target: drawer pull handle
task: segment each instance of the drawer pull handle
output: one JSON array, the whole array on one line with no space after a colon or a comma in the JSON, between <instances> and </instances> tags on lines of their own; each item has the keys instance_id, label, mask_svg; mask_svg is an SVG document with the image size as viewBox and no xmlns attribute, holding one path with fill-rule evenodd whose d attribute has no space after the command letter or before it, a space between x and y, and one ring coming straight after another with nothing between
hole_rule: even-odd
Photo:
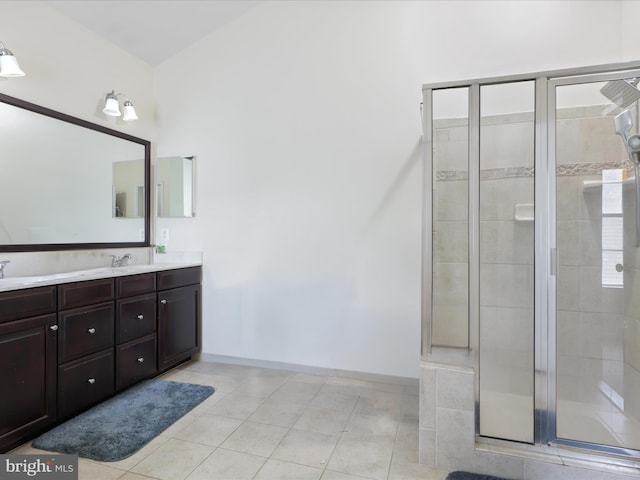
<instances>
[{"instance_id":1,"label":"drawer pull handle","mask_svg":"<svg viewBox=\"0 0 640 480\"><path fill-rule=\"evenodd\" d=\"M168 302L166 301L168 300L164 299L160 301L161 304L165 304Z\"/></svg>"},{"instance_id":2,"label":"drawer pull handle","mask_svg":"<svg viewBox=\"0 0 640 480\"><path fill-rule=\"evenodd\" d=\"M86 381L90 384L95 384L96 381L95 378L90 378Z\"/></svg>"},{"instance_id":3,"label":"drawer pull handle","mask_svg":"<svg viewBox=\"0 0 640 480\"><path fill-rule=\"evenodd\" d=\"M144 358L143 357L139 357L138 359L137 357L137 361L138 363L142 363L144 362Z\"/></svg>"},{"instance_id":4,"label":"drawer pull handle","mask_svg":"<svg viewBox=\"0 0 640 480\"><path fill-rule=\"evenodd\" d=\"M49 327L50 329L50 330L54 331L58 330L59 326L57 325L53 325Z\"/></svg>"},{"instance_id":5,"label":"drawer pull handle","mask_svg":"<svg viewBox=\"0 0 640 480\"><path fill-rule=\"evenodd\" d=\"M136 317L140 320L143 320L144 319L144 315L142 314L141 314Z\"/></svg>"},{"instance_id":6,"label":"drawer pull handle","mask_svg":"<svg viewBox=\"0 0 640 480\"><path fill-rule=\"evenodd\" d=\"M96 331L96 329L94 328L90 328L86 331L90 334L94 334Z\"/></svg>"}]
</instances>

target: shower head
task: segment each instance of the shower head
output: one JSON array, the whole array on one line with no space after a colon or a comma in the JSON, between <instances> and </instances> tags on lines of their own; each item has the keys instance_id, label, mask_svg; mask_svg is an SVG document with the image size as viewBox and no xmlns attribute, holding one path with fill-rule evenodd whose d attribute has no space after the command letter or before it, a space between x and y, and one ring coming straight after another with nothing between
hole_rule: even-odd
<instances>
[{"instance_id":1,"label":"shower head","mask_svg":"<svg viewBox=\"0 0 640 480\"><path fill-rule=\"evenodd\" d=\"M640 164L640 135L637 134L629 136L632 125L632 121L628 110L627 109L614 117L614 125L616 133L621 136L626 150L628 154L630 161L637 165Z\"/></svg>"},{"instance_id":2,"label":"shower head","mask_svg":"<svg viewBox=\"0 0 640 480\"><path fill-rule=\"evenodd\" d=\"M632 122L631 117L628 110L624 110L624 111L614 117L614 126L616 134L620 135L624 142L625 146L627 146L629 138L629 132L632 126Z\"/></svg>"},{"instance_id":3,"label":"shower head","mask_svg":"<svg viewBox=\"0 0 640 480\"><path fill-rule=\"evenodd\" d=\"M634 78L630 81L619 79L621 80L613 80L606 83L600 90L603 95L612 102L622 108L625 108L640 99L640 92L636 87L637 79Z\"/></svg>"}]
</instances>

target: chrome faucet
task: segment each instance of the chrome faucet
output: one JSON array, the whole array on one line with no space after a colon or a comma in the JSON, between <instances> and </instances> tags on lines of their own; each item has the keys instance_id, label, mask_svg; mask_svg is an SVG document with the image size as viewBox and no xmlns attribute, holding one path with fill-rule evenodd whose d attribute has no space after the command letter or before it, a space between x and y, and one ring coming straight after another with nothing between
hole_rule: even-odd
<instances>
[{"instance_id":1,"label":"chrome faucet","mask_svg":"<svg viewBox=\"0 0 640 480\"><path fill-rule=\"evenodd\" d=\"M0 278L4 278L5 277L4 268L10 261L8 260L4 260L0 261Z\"/></svg>"},{"instance_id":2,"label":"chrome faucet","mask_svg":"<svg viewBox=\"0 0 640 480\"><path fill-rule=\"evenodd\" d=\"M112 258L112 262L111 266L114 267L121 267L128 266L128 262L133 259L133 255L131 253L127 253L121 257L116 255L111 255Z\"/></svg>"}]
</instances>

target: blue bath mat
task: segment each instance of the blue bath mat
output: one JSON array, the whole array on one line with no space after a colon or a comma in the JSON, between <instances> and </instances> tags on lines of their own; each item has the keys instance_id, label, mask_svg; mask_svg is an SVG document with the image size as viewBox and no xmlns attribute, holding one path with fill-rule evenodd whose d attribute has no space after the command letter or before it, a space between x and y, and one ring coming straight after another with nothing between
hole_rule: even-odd
<instances>
[{"instance_id":1,"label":"blue bath mat","mask_svg":"<svg viewBox=\"0 0 640 480\"><path fill-rule=\"evenodd\" d=\"M460 471L456 471L448 474L445 480L509 480L504 478L481 474L472 473L468 472Z\"/></svg>"},{"instance_id":2,"label":"blue bath mat","mask_svg":"<svg viewBox=\"0 0 640 480\"><path fill-rule=\"evenodd\" d=\"M129 389L58 426L34 440L32 446L39 449L77 455L94 460L110 462L121 460L130 456L141 448L176 421L214 393L214 387L161 380L148 380Z\"/></svg>"}]
</instances>

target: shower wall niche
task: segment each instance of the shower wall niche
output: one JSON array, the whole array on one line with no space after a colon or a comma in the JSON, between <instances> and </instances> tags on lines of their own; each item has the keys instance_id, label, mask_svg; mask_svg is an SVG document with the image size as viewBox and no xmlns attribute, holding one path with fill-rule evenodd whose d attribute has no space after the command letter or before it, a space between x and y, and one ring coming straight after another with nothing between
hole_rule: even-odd
<instances>
[{"instance_id":1,"label":"shower wall niche","mask_svg":"<svg viewBox=\"0 0 640 480\"><path fill-rule=\"evenodd\" d=\"M423 409L420 432L435 452L451 452L449 443L464 445L460 437L468 421L458 421L459 433L438 433L438 401L449 399L444 416L460 408L460 418L466 418L467 402L455 398L462 392L444 391L454 375L460 376L457 389L473 374L473 431L476 441L578 448L591 454L640 457L640 249L636 244L636 185L634 164L614 126L614 118L626 109L633 122L631 135L640 130L638 103L623 104L602 94L611 80L623 80L634 89L640 76L640 66L618 65L481 80L435 84L424 87L426 193L423 323ZM428 463L450 467L470 467L458 453L458 464L433 452ZM447 381L441 385L437 371L445 368ZM429 388L438 392L430 403Z\"/></svg>"}]
</instances>

